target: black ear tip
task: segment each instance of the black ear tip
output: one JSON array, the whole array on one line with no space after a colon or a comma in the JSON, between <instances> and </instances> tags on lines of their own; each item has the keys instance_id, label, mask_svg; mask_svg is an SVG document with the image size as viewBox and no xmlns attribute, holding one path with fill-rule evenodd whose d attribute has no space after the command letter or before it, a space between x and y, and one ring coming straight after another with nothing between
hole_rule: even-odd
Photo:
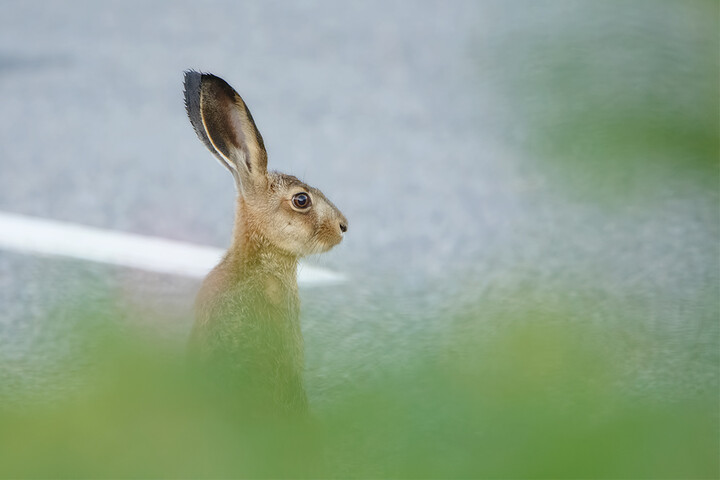
<instances>
[{"instance_id":1,"label":"black ear tip","mask_svg":"<svg viewBox=\"0 0 720 480\"><path fill-rule=\"evenodd\" d=\"M197 114L199 115L201 89L203 89L203 85L216 89L219 87L221 91L230 96L237 95L232 88L222 79L212 74L206 73L192 69L184 70L183 86L184 88L184 96L185 104L188 114L192 118Z\"/></svg>"},{"instance_id":2,"label":"black ear tip","mask_svg":"<svg viewBox=\"0 0 720 480\"><path fill-rule=\"evenodd\" d=\"M184 81L183 79L184 90L186 94L190 91L199 90L200 82L201 84L202 74L194 70L186 70L184 73Z\"/></svg>"},{"instance_id":3,"label":"black ear tip","mask_svg":"<svg viewBox=\"0 0 720 480\"><path fill-rule=\"evenodd\" d=\"M183 83L184 88L183 93L186 112L195 132L201 140L212 152L214 149L204 130L200 108L201 85L203 74L194 70L186 70L184 73L184 79Z\"/></svg>"},{"instance_id":4,"label":"black ear tip","mask_svg":"<svg viewBox=\"0 0 720 480\"><path fill-rule=\"evenodd\" d=\"M199 95L200 89L203 82L218 86L228 94L230 95L234 94L237 95L230 85L223 79L215 75L198 71L192 69L184 70L184 89L187 102L188 96Z\"/></svg>"}]
</instances>

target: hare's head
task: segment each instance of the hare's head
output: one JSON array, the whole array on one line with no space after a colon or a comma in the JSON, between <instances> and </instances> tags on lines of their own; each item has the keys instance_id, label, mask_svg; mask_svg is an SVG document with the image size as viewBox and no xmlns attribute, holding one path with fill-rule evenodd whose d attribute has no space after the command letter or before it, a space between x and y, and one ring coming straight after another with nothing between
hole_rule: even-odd
<instances>
[{"instance_id":1,"label":"hare's head","mask_svg":"<svg viewBox=\"0 0 720 480\"><path fill-rule=\"evenodd\" d=\"M327 251L340 242L347 227L347 219L318 189L311 187L292 176L267 170L267 155L262 138L245 103L229 84L213 75L189 71L185 73L185 99L188 116L197 134L207 147L232 174L236 181L244 216L243 221L251 233L287 253L298 257Z\"/></svg>"}]
</instances>

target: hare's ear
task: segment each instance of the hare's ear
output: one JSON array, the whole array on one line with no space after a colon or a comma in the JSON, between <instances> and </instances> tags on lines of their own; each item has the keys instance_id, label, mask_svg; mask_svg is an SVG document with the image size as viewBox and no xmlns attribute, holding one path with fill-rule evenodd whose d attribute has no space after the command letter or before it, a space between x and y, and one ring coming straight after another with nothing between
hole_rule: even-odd
<instances>
[{"instance_id":1,"label":"hare's ear","mask_svg":"<svg viewBox=\"0 0 720 480\"><path fill-rule=\"evenodd\" d=\"M186 107L189 118L197 134L207 147L233 175L241 190L265 184L267 169L267 155L262 138L247 107L242 99L229 84L220 78L209 74L203 74L193 71L186 71L184 82L184 90Z\"/></svg>"}]
</instances>

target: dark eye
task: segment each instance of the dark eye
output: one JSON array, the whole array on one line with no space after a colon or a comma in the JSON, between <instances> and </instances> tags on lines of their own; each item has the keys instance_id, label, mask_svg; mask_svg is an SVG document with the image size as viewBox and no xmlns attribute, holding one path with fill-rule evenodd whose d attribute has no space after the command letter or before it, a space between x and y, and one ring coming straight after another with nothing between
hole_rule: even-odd
<instances>
[{"instance_id":1,"label":"dark eye","mask_svg":"<svg viewBox=\"0 0 720 480\"><path fill-rule=\"evenodd\" d=\"M292 198L292 202L295 207L299 209L305 209L310 206L311 202L309 195L304 192L295 194Z\"/></svg>"}]
</instances>

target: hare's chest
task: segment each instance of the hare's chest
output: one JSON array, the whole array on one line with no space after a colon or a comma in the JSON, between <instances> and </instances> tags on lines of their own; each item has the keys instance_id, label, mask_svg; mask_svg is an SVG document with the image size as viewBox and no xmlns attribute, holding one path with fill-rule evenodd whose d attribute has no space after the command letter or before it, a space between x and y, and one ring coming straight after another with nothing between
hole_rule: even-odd
<instances>
[{"instance_id":1,"label":"hare's chest","mask_svg":"<svg viewBox=\"0 0 720 480\"><path fill-rule=\"evenodd\" d=\"M294 352L302 348L302 340L299 317L299 302L296 296L277 285L272 285L270 292L265 283L256 283L254 288L242 288L228 297L227 302L222 308L225 327L233 331L236 339L241 343L257 344L267 351L271 351L280 356L290 355L294 357Z\"/></svg>"}]
</instances>

